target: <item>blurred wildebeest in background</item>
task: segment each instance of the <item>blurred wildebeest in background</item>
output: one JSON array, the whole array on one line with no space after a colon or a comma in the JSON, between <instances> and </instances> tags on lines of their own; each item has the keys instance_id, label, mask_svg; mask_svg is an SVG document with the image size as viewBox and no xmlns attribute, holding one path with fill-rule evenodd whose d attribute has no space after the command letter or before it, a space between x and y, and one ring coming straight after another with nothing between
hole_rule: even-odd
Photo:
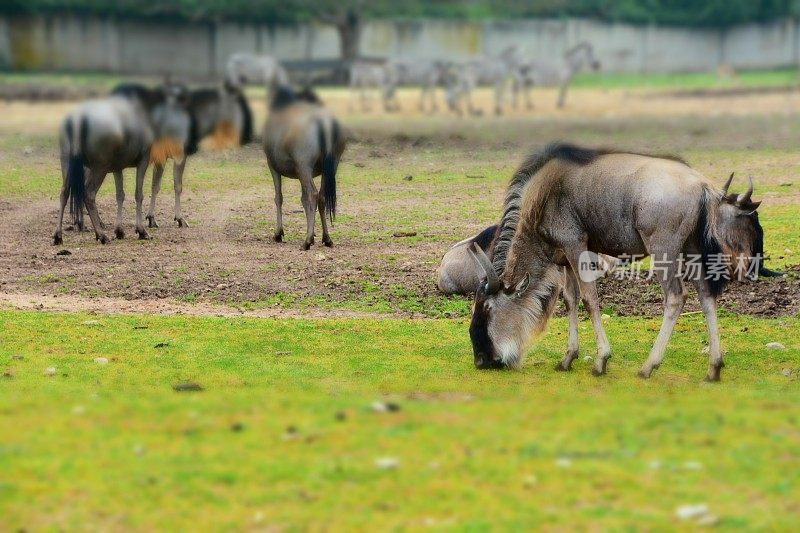
<instances>
[{"instance_id":1,"label":"blurred wildebeest in background","mask_svg":"<svg viewBox=\"0 0 800 533\"><path fill-rule=\"evenodd\" d=\"M594 55L594 48L589 42L583 41L566 52L562 64L535 59L519 62L516 66L512 87L512 104L514 108L518 107L520 91L524 96L527 109L532 109L531 87L536 86L559 86L559 92L557 104L558 109L564 107L568 87L577 73L587 67L593 70L599 70L601 65Z\"/></svg>"},{"instance_id":2,"label":"blurred wildebeest in background","mask_svg":"<svg viewBox=\"0 0 800 533\"><path fill-rule=\"evenodd\" d=\"M231 55L226 65L226 80L236 86L252 85L259 84L265 86L268 92L276 87L289 84L289 79L286 71L279 61L272 56L251 54L242 52Z\"/></svg>"},{"instance_id":3,"label":"blurred wildebeest in background","mask_svg":"<svg viewBox=\"0 0 800 533\"><path fill-rule=\"evenodd\" d=\"M491 225L476 235L458 242L445 254L437 271L437 287L444 295L470 295L475 293L484 275L482 268L476 264L470 251L474 242L485 252L490 259L493 257L495 240L499 233L499 225ZM605 273L609 273L617 266L618 262L616 258L599 254L599 268Z\"/></svg>"},{"instance_id":4,"label":"blurred wildebeest in background","mask_svg":"<svg viewBox=\"0 0 800 533\"><path fill-rule=\"evenodd\" d=\"M143 183L146 170L150 162L151 152L154 142L164 142L164 146L174 147L176 139L185 138L190 127L190 118L186 110L188 96L184 93L167 91L162 88L151 89L132 84L119 86L111 96L82 103L67 115L60 130L60 152L63 182L60 197L59 218L53 244L61 244L63 217L66 204L70 201L75 227L83 229L83 205L87 208L97 239L104 244L108 242L96 205L96 194L108 173L113 172L115 177L117 205L116 238L123 238L122 212L125 195L123 185L123 169L136 167L136 230L141 240L149 237L142 220Z\"/></svg>"},{"instance_id":5,"label":"blurred wildebeest in background","mask_svg":"<svg viewBox=\"0 0 800 533\"><path fill-rule=\"evenodd\" d=\"M685 278L695 285L708 326L710 355L707 381L718 381L723 364L715 304L729 277L730 264L725 262L723 247L748 233L731 231L732 225L751 225L750 236L761 233L758 219L751 216L760 204L750 201L750 192L735 196L716 190L703 176L678 159L603 150L593 150L556 142L528 159L516 173L508 189L492 262L478 246L473 250L476 261L483 268L486 281L477 290L470 329L475 365L480 368L519 367L529 338L544 329L554 307L563 273L566 268L565 298L570 316L569 347L558 368L567 371L578 354L577 306L569 304L581 297L590 315L599 350L592 373L604 375L611 350L602 322L594 277L586 278L582 267L589 252L620 256L652 256L665 294L665 311L661 330L639 376L646 378L660 365L669 339L686 300ZM749 242L737 242L737 262L743 258L745 270L758 270L758 238L751 237ZM698 268L685 267L695 258Z\"/></svg>"},{"instance_id":6,"label":"blurred wildebeest in background","mask_svg":"<svg viewBox=\"0 0 800 533\"><path fill-rule=\"evenodd\" d=\"M365 61L355 61L350 68L350 89L351 93L350 110L354 110L356 100L360 97L362 110L369 110L367 88L374 88L378 90L383 103L384 110L388 112L400 111L400 107L397 98L397 91L400 86L416 85L420 87L419 111L427 110L438 111L435 92L437 87L445 87L452 64L450 61L418 59L405 59L395 58L380 63Z\"/></svg>"},{"instance_id":7,"label":"blurred wildebeest in background","mask_svg":"<svg viewBox=\"0 0 800 533\"><path fill-rule=\"evenodd\" d=\"M183 176L188 157L198 151L199 141L213 134L214 144L218 148L248 144L252 139L253 119L250 107L242 89L226 81L221 88L201 88L188 91L187 111L191 119L191 126L185 138L177 139L184 149L167 152L154 150L151 159L154 165L153 170L151 198L147 217L149 228L157 228L158 224L155 217L155 207L167 159L173 158L173 172L175 203L175 212L174 219L180 228L188 226L182 214L181 201ZM164 90L173 90L174 84L165 84ZM186 91L184 87L176 86Z\"/></svg>"},{"instance_id":8,"label":"blurred wildebeest in background","mask_svg":"<svg viewBox=\"0 0 800 533\"><path fill-rule=\"evenodd\" d=\"M346 135L337 119L326 109L313 91L309 90L298 92L287 86L281 86L275 90L270 103L270 111L264 130L263 147L274 183L277 221L274 240L281 243L284 235L282 212L282 176L299 179L302 187L302 201L307 223L306 237L301 249L308 250L314 242L315 211L319 210L323 231L323 242L325 246L332 246L326 215L332 223L336 210L336 174L339 162L346 145ZM321 175L321 192L317 191L313 178Z\"/></svg>"},{"instance_id":9,"label":"blurred wildebeest in background","mask_svg":"<svg viewBox=\"0 0 800 533\"><path fill-rule=\"evenodd\" d=\"M467 111L473 115L479 115L480 111L475 107L472 101L472 92L478 86L492 86L494 90L495 114L502 114L506 98L506 90L508 83L516 71L521 60L521 53L518 46L512 45L503 50L496 56L483 56L471 58L465 61L454 63L447 86L447 99L449 108L459 114L463 114L463 101L466 101Z\"/></svg>"},{"instance_id":10,"label":"blurred wildebeest in background","mask_svg":"<svg viewBox=\"0 0 800 533\"><path fill-rule=\"evenodd\" d=\"M355 112L356 100L360 100L361 111L366 111L370 109L368 88L377 90L383 104L384 111L389 112L399 109L396 99L396 89L398 84L397 71L389 62L374 62L361 60L352 62L349 67L349 87L351 94L349 110Z\"/></svg>"}]
</instances>

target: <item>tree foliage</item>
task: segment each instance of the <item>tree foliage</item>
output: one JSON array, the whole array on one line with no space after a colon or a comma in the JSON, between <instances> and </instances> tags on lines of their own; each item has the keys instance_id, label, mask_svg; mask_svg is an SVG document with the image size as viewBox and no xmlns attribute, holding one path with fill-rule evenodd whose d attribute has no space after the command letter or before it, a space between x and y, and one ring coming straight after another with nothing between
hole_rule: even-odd
<instances>
[{"instance_id":1,"label":"tree foliage","mask_svg":"<svg viewBox=\"0 0 800 533\"><path fill-rule=\"evenodd\" d=\"M723 27L750 22L762 22L800 14L800 0L404 0L398 1L380 0L134 0L4 0L0 4L0 12L19 14L75 12L105 16L149 18L175 18L197 21L229 20L274 23L291 23L325 19L331 13L349 10L357 12L360 18L406 18L493 19L555 17L586 17L604 21L687 26Z\"/></svg>"}]
</instances>

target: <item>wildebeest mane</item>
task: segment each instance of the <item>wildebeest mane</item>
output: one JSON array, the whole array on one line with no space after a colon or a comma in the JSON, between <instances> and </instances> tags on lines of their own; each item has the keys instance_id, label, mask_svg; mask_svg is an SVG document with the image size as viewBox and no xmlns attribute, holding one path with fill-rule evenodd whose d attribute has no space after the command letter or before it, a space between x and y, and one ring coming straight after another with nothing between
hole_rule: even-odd
<instances>
[{"instance_id":1,"label":"wildebeest mane","mask_svg":"<svg viewBox=\"0 0 800 533\"><path fill-rule=\"evenodd\" d=\"M270 110L274 111L283 109L297 102L304 102L321 105L322 101L314 91L307 87L299 91L289 86L281 85L274 90L270 103Z\"/></svg>"},{"instance_id":2,"label":"wildebeest mane","mask_svg":"<svg viewBox=\"0 0 800 533\"><path fill-rule=\"evenodd\" d=\"M165 95L162 90L149 88L141 84L135 83L123 83L116 86L111 92L112 95L122 96L126 98L139 100L146 108L151 109L165 100Z\"/></svg>"},{"instance_id":3,"label":"wildebeest mane","mask_svg":"<svg viewBox=\"0 0 800 533\"><path fill-rule=\"evenodd\" d=\"M547 163L554 159L581 166L588 165L601 156L613 154L626 154L672 160L689 166L682 158L668 154L657 155L605 148L594 149L581 147L573 144L562 142L554 142L549 144L541 151L529 155L515 173L508 187L504 203L504 208L494 245L492 260L496 272L501 277L505 269L508 253L520 219L520 211L525 187ZM546 186L541 194L545 198L549 190Z\"/></svg>"}]
</instances>

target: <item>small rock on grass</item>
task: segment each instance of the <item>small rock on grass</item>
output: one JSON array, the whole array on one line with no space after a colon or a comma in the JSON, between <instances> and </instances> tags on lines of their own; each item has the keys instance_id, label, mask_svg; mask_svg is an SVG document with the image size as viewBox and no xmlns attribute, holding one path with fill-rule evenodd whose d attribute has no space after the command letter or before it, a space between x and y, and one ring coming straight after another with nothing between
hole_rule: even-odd
<instances>
[{"instance_id":1,"label":"small rock on grass","mask_svg":"<svg viewBox=\"0 0 800 533\"><path fill-rule=\"evenodd\" d=\"M203 391L204 389L200 384L193 382L181 382L172 385L173 390L177 392L192 392Z\"/></svg>"},{"instance_id":2,"label":"small rock on grass","mask_svg":"<svg viewBox=\"0 0 800 533\"><path fill-rule=\"evenodd\" d=\"M58 370L54 367L49 367L44 370L43 374L48 377L56 375L57 371Z\"/></svg>"},{"instance_id":3,"label":"small rock on grass","mask_svg":"<svg viewBox=\"0 0 800 533\"><path fill-rule=\"evenodd\" d=\"M394 469L398 468L400 463L399 459L392 457L383 457L375 459L375 465L378 469L387 470Z\"/></svg>"},{"instance_id":4,"label":"small rock on grass","mask_svg":"<svg viewBox=\"0 0 800 533\"><path fill-rule=\"evenodd\" d=\"M96 357L95 359L94 357L94 362L98 364L104 365L108 363L109 361L109 359L105 357Z\"/></svg>"},{"instance_id":5,"label":"small rock on grass","mask_svg":"<svg viewBox=\"0 0 800 533\"><path fill-rule=\"evenodd\" d=\"M15 377L15 372L12 368L9 368L5 369L2 375L4 378L11 379Z\"/></svg>"},{"instance_id":6,"label":"small rock on grass","mask_svg":"<svg viewBox=\"0 0 800 533\"><path fill-rule=\"evenodd\" d=\"M81 323L84 325L89 326L96 326L100 325L100 321L96 320L87 320Z\"/></svg>"},{"instance_id":7,"label":"small rock on grass","mask_svg":"<svg viewBox=\"0 0 800 533\"><path fill-rule=\"evenodd\" d=\"M793 369L789 368L783 368L781 374L782 372L782 375L788 378L791 378L793 375Z\"/></svg>"},{"instance_id":8,"label":"small rock on grass","mask_svg":"<svg viewBox=\"0 0 800 533\"><path fill-rule=\"evenodd\" d=\"M68 256L72 255L71 251L70 251L66 249L62 249L55 254L58 256Z\"/></svg>"},{"instance_id":9,"label":"small rock on grass","mask_svg":"<svg viewBox=\"0 0 800 533\"><path fill-rule=\"evenodd\" d=\"M766 344L766 347L770 349L781 350L786 350L785 346L781 343L777 342L771 342Z\"/></svg>"},{"instance_id":10,"label":"small rock on grass","mask_svg":"<svg viewBox=\"0 0 800 533\"><path fill-rule=\"evenodd\" d=\"M154 348L162 348L170 346L170 342L168 341L163 341L156 344L155 344Z\"/></svg>"},{"instance_id":11,"label":"small rock on grass","mask_svg":"<svg viewBox=\"0 0 800 533\"><path fill-rule=\"evenodd\" d=\"M394 402L387 402L377 401L372 403L371 408L374 412L397 412L401 410L401 406Z\"/></svg>"},{"instance_id":12,"label":"small rock on grass","mask_svg":"<svg viewBox=\"0 0 800 533\"><path fill-rule=\"evenodd\" d=\"M681 519L685 520L692 519L697 519L709 513L709 509L708 504L701 504L685 505L679 506L676 510L676 516Z\"/></svg>"},{"instance_id":13,"label":"small rock on grass","mask_svg":"<svg viewBox=\"0 0 800 533\"><path fill-rule=\"evenodd\" d=\"M413 176L411 175L407 175L402 179L406 181L411 181L413 180Z\"/></svg>"}]
</instances>

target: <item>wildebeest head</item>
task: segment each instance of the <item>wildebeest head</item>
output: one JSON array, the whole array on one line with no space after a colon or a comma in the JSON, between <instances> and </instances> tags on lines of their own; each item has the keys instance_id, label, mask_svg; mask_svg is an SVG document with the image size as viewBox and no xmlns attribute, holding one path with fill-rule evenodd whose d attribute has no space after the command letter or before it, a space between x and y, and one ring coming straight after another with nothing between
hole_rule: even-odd
<instances>
[{"instance_id":1,"label":"wildebeest head","mask_svg":"<svg viewBox=\"0 0 800 533\"><path fill-rule=\"evenodd\" d=\"M510 282L501 280L485 253L479 246L474 245L470 252L485 274L476 293L470 330L475 367L482 369L511 367L516 369L521 365L526 344L535 333L543 330L551 313L558 294L560 272L553 266L535 270L533 275L528 270L517 280Z\"/></svg>"},{"instance_id":2,"label":"wildebeest head","mask_svg":"<svg viewBox=\"0 0 800 533\"><path fill-rule=\"evenodd\" d=\"M763 247L764 233L759 221L757 210L761 202L752 200L753 186L752 178L749 178L749 186L746 192L737 194L727 192L735 175L731 174L723 189L719 212L718 229L722 242L723 251L729 258L732 277L740 281L757 278L764 251Z\"/></svg>"}]
</instances>

